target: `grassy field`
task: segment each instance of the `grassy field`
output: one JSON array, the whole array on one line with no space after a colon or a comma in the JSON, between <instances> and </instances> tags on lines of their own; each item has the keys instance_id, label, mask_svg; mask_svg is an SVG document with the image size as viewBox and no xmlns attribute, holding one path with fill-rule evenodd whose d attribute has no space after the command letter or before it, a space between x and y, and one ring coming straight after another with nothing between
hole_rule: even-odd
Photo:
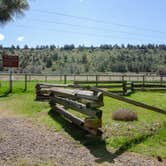
<instances>
[{"instance_id":1,"label":"grassy field","mask_svg":"<svg viewBox=\"0 0 166 166\"><path fill-rule=\"evenodd\" d=\"M49 111L50 110L48 102L35 102L35 86L37 81L34 81L28 84L28 91L23 94L24 86L23 82L17 82L19 81L13 83L13 94L9 94L6 96L2 96L8 89L8 82L2 82L0 90L1 97L0 98L0 113L4 113L11 115L19 115L28 117L32 119L37 123L41 123L57 131L61 131L65 130L70 136L91 149L91 151L97 155L103 155L104 158L108 157L108 150L115 155L117 155L126 151L130 151L152 156L160 156L166 158L166 116L128 104L106 97L104 98L103 117L103 131L104 129L103 142L97 139L85 137L85 133L77 129L74 130L72 126L67 122L59 116L52 115ZM156 92L137 92L127 97L129 98L149 104L153 105L166 110L166 93ZM138 121L130 122L126 122L116 121L111 119L111 113L121 108L125 109L129 109L137 112L138 116ZM97 151L98 148L101 151Z\"/></svg>"}]
</instances>

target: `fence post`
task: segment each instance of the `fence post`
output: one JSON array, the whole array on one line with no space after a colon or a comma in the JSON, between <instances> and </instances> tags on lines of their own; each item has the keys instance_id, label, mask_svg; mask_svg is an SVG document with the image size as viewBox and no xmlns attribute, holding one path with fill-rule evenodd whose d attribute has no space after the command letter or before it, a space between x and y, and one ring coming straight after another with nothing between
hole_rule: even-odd
<instances>
[{"instance_id":1,"label":"fence post","mask_svg":"<svg viewBox=\"0 0 166 166\"><path fill-rule=\"evenodd\" d=\"M27 74L25 74L25 86L24 91L27 91Z\"/></svg>"},{"instance_id":2,"label":"fence post","mask_svg":"<svg viewBox=\"0 0 166 166\"><path fill-rule=\"evenodd\" d=\"M67 77L68 76L64 75L64 84L68 83L67 82Z\"/></svg>"},{"instance_id":3,"label":"fence post","mask_svg":"<svg viewBox=\"0 0 166 166\"><path fill-rule=\"evenodd\" d=\"M142 79L143 83L142 81L143 85L142 83L142 88L144 88L145 80L145 75L143 75L143 81Z\"/></svg>"},{"instance_id":4,"label":"fence post","mask_svg":"<svg viewBox=\"0 0 166 166\"><path fill-rule=\"evenodd\" d=\"M96 75L96 88L98 85L98 75Z\"/></svg>"},{"instance_id":5,"label":"fence post","mask_svg":"<svg viewBox=\"0 0 166 166\"><path fill-rule=\"evenodd\" d=\"M76 77L74 73L74 83L76 81Z\"/></svg>"},{"instance_id":6,"label":"fence post","mask_svg":"<svg viewBox=\"0 0 166 166\"><path fill-rule=\"evenodd\" d=\"M13 87L12 82L13 84L12 77L12 71L10 71L9 78L9 93L12 93L12 89Z\"/></svg>"},{"instance_id":7,"label":"fence post","mask_svg":"<svg viewBox=\"0 0 166 166\"><path fill-rule=\"evenodd\" d=\"M134 92L134 82L132 80L131 85L131 92Z\"/></svg>"},{"instance_id":8,"label":"fence post","mask_svg":"<svg viewBox=\"0 0 166 166\"><path fill-rule=\"evenodd\" d=\"M123 81L123 94L124 96L127 92L127 82L125 81Z\"/></svg>"},{"instance_id":9,"label":"fence post","mask_svg":"<svg viewBox=\"0 0 166 166\"><path fill-rule=\"evenodd\" d=\"M161 74L160 79L160 85L162 85L163 81L163 76Z\"/></svg>"},{"instance_id":10,"label":"fence post","mask_svg":"<svg viewBox=\"0 0 166 166\"><path fill-rule=\"evenodd\" d=\"M124 83L124 75L122 75L122 80Z\"/></svg>"}]
</instances>

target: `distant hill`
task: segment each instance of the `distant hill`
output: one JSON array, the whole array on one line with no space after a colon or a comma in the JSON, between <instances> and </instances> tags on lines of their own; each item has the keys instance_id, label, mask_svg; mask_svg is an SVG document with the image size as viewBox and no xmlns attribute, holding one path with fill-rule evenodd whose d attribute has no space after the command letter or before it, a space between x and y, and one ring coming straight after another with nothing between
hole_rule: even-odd
<instances>
[{"instance_id":1,"label":"distant hill","mask_svg":"<svg viewBox=\"0 0 166 166\"><path fill-rule=\"evenodd\" d=\"M99 47L95 47L91 46L91 47L80 46L76 48L74 45L66 45L60 48L56 48L54 45L48 46L38 46L35 48L28 48L28 45L25 45L23 49L20 49L19 46L13 46L6 48L0 47L0 55L2 56L3 53L14 55L14 54L19 55L20 59L20 72L42 73L46 72L66 74L96 73L123 72L156 72L162 74L166 74L166 45L155 45L151 44L145 45L136 45L138 46L130 45L125 46L123 45L120 46L116 45L112 46L106 44Z\"/></svg>"}]
</instances>

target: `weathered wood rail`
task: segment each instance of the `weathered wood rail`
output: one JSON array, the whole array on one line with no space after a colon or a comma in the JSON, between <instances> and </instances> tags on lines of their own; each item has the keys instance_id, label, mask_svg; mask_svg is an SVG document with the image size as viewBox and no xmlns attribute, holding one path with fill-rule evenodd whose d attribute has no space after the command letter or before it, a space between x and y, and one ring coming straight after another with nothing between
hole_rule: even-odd
<instances>
[{"instance_id":1,"label":"weathered wood rail","mask_svg":"<svg viewBox=\"0 0 166 166\"><path fill-rule=\"evenodd\" d=\"M138 82L132 82L133 86L133 92L134 90L137 91L141 91L139 90L144 91L166 91L166 83L156 82L142 82L144 83L140 82L142 83Z\"/></svg>"},{"instance_id":2,"label":"weathered wood rail","mask_svg":"<svg viewBox=\"0 0 166 166\"><path fill-rule=\"evenodd\" d=\"M110 92L115 93L121 94L123 95L127 95L129 93L133 92L134 88L133 89L133 84L130 82L124 81L126 80L118 81L102 81L97 80L95 81L74 81L74 84L77 85L89 85L99 88L105 88L110 89Z\"/></svg>"},{"instance_id":3,"label":"weathered wood rail","mask_svg":"<svg viewBox=\"0 0 166 166\"><path fill-rule=\"evenodd\" d=\"M101 88L109 89L110 92L125 95L127 95L134 92L135 91L166 91L166 83L162 81L159 82L147 81L144 80L140 82L135 81L131 81L131 82L123 80L121 81L101 81L95 80L97 81L74 81L75 84L78 85L84 86L87 85L94 87Z\"/></svg>"},{"instance_id":4,"label":"weathered wood rail","mask_svg":"<svg viewBox=\"0 0 166 166\"><path fill-rule=\"evenodd\" d=\"M140 102L126 98L121 96L102 89L97 88L99 87L94 87L82 85L69 85L49 84L37 84L36 87L36 100L43 101L49 101L50 106L52 111L56 113L58 113L62 116L67 120L75 124L94 135L102 135L102 129L101 131L102 123L102 112L99 108L103 106L103 95L119 100L123 102L127 103L146 109L166 115L166 111L162 109L153 106ZM70 108L71 109L85 115L83 120L80 118L74 115L70 112Z\"/></svg>"},{"instance_id":5,"label":"weathered wood rail","mask_svg":"<svg viewBox=\"0 0 166 166\"><path fill-rule=\"evenodd\" d=\"M103 96L102 92L98 92L90 90L86 90L74 85L63 85L63 86L56 84L37 84L36 87L36 100L43 101L49 101L50 106L52 111L56 113L56 112L63 116L66 119L71 122L75 124L94 135L101 135L102 133L101 129L102 125L102 111L98 109L103 106ZM70 109L71 109L82 114L84 114L84 119L81 119L72 114L71 115Z\"/></svg>"},{"instance_id":6,"label":"weathered wood rail","mask_svg":"<svg viewBox=\"0 0 166 166\"><path fill-rule=\"evenodd\" d=\"M66 120L75 124L84 130L85 130L94 135L101 136L103 132L102 132L101 128L96 128L94 131L94 129L89 127L85 121L80 118L79 118L72 114L62 107L58 106L55 106L54 110L56 110L54 111L65 117Z\"/></svg>"},{"instance_id":7,"label":"weathered wood rail","mask_svg":"<svg viewBox=\"0 0 166 166\"><path fill-rule=\"evenodd\" d=\"M57 87L56 88L60 87L61 88L72 87L70 88L74 87L72 88L77 87L73 85L61 84L53 84L43 83L40 83L36 84L36 100L41 101L47 101L49 100L51 91L50 92L51 88Z\"/></svg>"},{"instance_id":8,"label":"weathered wood rail","mask_svg":"<svg viewBox=\"0 0 166 166\"><path fill-rule=\"evenodd\" d=\"M142 108L150 110L156 112L166 115L166 111L162 109L149 105L144 103L133 100L117 95L107 91L94 87L92 87L91 90L93 90L97 92L102 92L103 94L103 95L119 100L123 102L131 104Z\"/></svg>"},{"instance_id":9,"label":"weathered wood rail","mask_svg":"<svg viewBox=\"0 0 166 166\"><path fill-rule=\"evenodd\" d=\"M62 84L72 83L75 81L86 81L90 82L91 81L95 81L97 85L98 84L101 84L97 82L104 81L108 81L112 82L123 81L146 84L147 82L158 83L162 85L162 84L166 84L166 76L158 75L157 75L154 73L139 73L141 74L133 73L120 73L100 74L74 74L76 75L70 74L69 75L63 74L51 74L47 73L43 74L35 73L0 73L0 80L3 81L8 81L9 83L8 91L11 92L12 92L14 86L17 81L24 82L24 84L22 88L24 91L25 92L27 91L29 87L28 85L32 82L39 82L44 81L45 83L51 81L55 81ZM146 90L147 88L143 87L145 88L135 88L135 90ZM114 91L110 90L113 92L119 93L123 93L122 87L121 90L119 92L116 90ZM148 90L160 90L158 89L152 88ZM113 88L113 84L112 83L112 87L109 88ZM107 85L105 84L104 86L106 87Z\"/></svg>"}]
</instances>

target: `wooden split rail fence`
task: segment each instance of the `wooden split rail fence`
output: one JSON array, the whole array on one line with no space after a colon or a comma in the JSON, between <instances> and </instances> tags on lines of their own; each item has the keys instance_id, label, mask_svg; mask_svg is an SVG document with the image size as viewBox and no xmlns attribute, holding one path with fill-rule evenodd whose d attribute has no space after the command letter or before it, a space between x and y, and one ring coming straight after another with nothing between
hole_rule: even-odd
<instances>
[{"instance_id":1,"label":"wooden split rail fence","mask_svg":"<svg viewBox=\"0 0 166 166\"><path fill-rule=\"evenodd\" d=\"M166 91L166 82L149 82L151 81L145 82L146 81L140 82L133 82L135 81L130 82L123 80L125 81L74 81L74 84L77 85L83 86L88 85L94 87L100 88L109 89L110 92L115 93L121 94L123 95L127 95L134 92L135 91Z\"/></svg>"},{"instance_id":2,"label":"wooden split rail fence","mask_svg":"<svg viewBox=\"0 0 166 166\"><path fill-rule=\"evenodd\" d=\"M99 81L95 80L97 81L74 81L74 84L77 85L83 86L84 85L94 86L99 88L103 88L110 89L109 91L113 93L117 93L119 94L126 95L133 92L134 90L133 84L132 82L122 81Z\"/></svg>"},{"instance_id":3,"label":"wooden split rail fence","mask_svg":"<svg viewBox=\"0 0 166 166\"><path fill-rule=\"evenodd\" d=\"M166 83L154 82L142 82L144 83L140 82L133 82L132 85L133 91L139 91L137 90L148 91L166 91Z\"/></svg>"},{"instance_id":4,"label":"wooden split rail fence","mask_svg":"<svg viewBox=\"0 0 166 166\"><path fill-rule=\"evenodd\" d=\"M49 84L37 84L36 87L36 100L41 101L49 101L50 106L52 111L60 114L61 115L70 122L74 123L75 124L94 135L102 135L102 129L101 131L102 123L102 112L99 108L103 106L104 106L103 99L103 95L119 100L123 102L131 104L142 108L147 109L166 115L166 111L156 107L143 103L123 97L121 96L99 88L97 87L84 86L78 85L71 85ZM70 109L85 115L84 119L82 119L74 115L70 112Z\"/></svg>"},{"instance_id":5,"label":"wooden split rail fence","mask_svg":"<svg viewBox=\"0 0 166 166\"><path fill-rule=\"evenodd\" d=\"M103 106L103 96L102 92L98 92L90 90L84 90L80 88L77 88L73 85L66 85L46 84L37 84L36 87L36 100L41 101L49 101L50 106L52 111L58 113L64 117L64 118L73 123L84 129L92 134L101 136L102 134L101 128L102 126L102 112L99 108ZM83 120L80 118L71 113L69 109L71 109L75 111L85 115Z\"/></svg>"},{"instance_id":6,"label":"wooden split rail fence","mask_svg":"<svg viewBox=\"0 0 166 166\"><path fill-rule=\"evenodd\" d=\"M157 107L153 106L140 102L130 99L120 96L116 94L114 94L110 92L94 87L91 87L91 90L98 92L102 92L103 94L103 95L119 100L123 102L131 104L136 106L139 107L150 110L156 112L166 115L166 110L161 109Z\"/></svg>"}]
</instances>

